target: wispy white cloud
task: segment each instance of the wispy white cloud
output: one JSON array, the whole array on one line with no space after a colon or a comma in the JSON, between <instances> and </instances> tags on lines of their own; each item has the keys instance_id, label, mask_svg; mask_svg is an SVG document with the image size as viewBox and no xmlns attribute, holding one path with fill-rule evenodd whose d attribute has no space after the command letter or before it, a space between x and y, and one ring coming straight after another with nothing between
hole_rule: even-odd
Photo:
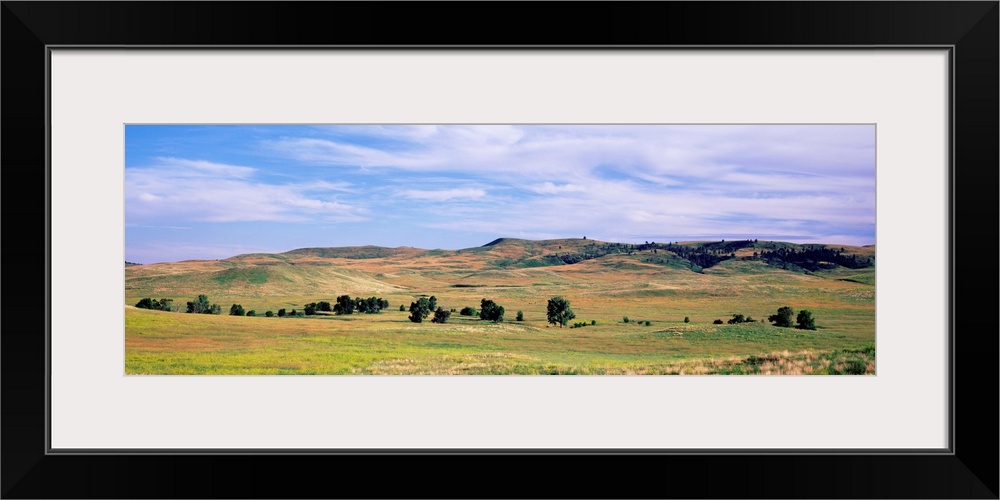
<instances>
[{"instance_id":1,"label":"wispy white cloud","mask_svg":"<svg viewBox=\"0 0 1000 500\"><path fill-rule=\"evenodd\" d=\"M527 187L528 190L541 194L551 194L568 193L583 192L587 190L584 187L573 184L562 184L558 185L551 182L547 182L539 184L535 184Z\"/></svg>"},{"instance_id":2,"label":"wispy white cloud","mask_svg":"<svg viewBox=\"0 0 1000 500\"><path fill-rule=\"evenodd\" d=\"M126 169L126 215L129 223L157 224L179 222L296 221L315 219L348 221L365 219L365 209L339 201L333 192L350 191L349 184L330 182L275 184L256 178L257 169L246 167L175 158L159 158L153 166Z\"/></svg>"},{"instance_id":3,"label":"wispy white cloud","mask_svg":"<svg viewBox=\"0 0 1000 500\"><path fill-rule=\"evenodd\" d=\"M173 169L175 173L191 177L214 177L237 178L247 178L251 176L255 173L256 169L249 167L231 165L199 160L193 160L169 157L157 157L156 159L160 166Z\"/></svg>"},{"instance_id":4,"label":"wispy white cloud","mask_svg":"<svg viewBox=\"0 0 1000 500\"><path fill-rule=\"evenodd\" d=\"M487 195L485 190L473 188L455 188L457 189L437 190L424 191L420 190L405 190L400 192L401 195L410 199L440 202L458 199L478 199Z\"/></svg>"}]
</instances>

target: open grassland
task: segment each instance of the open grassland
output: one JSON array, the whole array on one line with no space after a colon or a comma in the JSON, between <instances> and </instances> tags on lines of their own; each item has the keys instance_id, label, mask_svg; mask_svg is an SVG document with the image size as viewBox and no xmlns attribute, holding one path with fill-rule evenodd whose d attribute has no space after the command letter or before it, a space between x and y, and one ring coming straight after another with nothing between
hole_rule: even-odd
<instances>
[{"instance_id":1,"label":"open grassland","mask_svg":"<svg viewBox=\"0 0 1000 500\"><path fill-rule=\"evenodd\" d=\"M180 307L202 292L222 307L223 315L188 314L125 308L125 371L129 374L872 374L875 370L875 301L874 268L852 269L838 268L807 272L779 269L754 260L728 260L697 273L670 252L612 253L570 264L552 264L553 255L583 254L602 242L560 239L534 243L516 240L452 252L356 247L345 249L306 249L275 255L246 255L218 261L197 261L126 267L126 301L130 306L143 297L170 298ZM398 307L433 294L444 309L479 308L481 298L491 299L505 308L505 321L497 324L453 313L446 324L412 323ZM391 305L379 314L319 315L300 318L265 318L265 310L299 309L308 302L330 301L340 295L385 297ZM816 331L774 327L765 320L781 306L811 310L818 326ZM546 323L546 303L553 295L568 298L582 328L560 328ZM258 313L257 318L224 315L234 302ZM738 313L764 322L714 325L714 319L727 320ZM518 310L525 314L522 322L514 321ZM873 256L874 247L862 248Z\"/></svg>"}]
</instances>

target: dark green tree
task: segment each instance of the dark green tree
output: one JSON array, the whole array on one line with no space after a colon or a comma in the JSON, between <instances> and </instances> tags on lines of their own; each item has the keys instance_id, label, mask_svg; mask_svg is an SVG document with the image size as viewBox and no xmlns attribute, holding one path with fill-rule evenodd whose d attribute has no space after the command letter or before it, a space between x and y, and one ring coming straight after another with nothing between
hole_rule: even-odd
<instances>
[{"instance_id":1,"label":"dark green tree","mask_svg":"<svg viewBox=\"0 0 1000 500\"><path fill-rule=\"evenodd\" d=\"M547 318L549 323L553 324L557 324L561 327L565 326L568 322L570 320L576 317L574 312L570 308L570 302L562 297L557 296L548 300L547 309Z\"/></svg>"},{"instance_id":2,"label":"dark green tree","mask_svg":"<svg viewBox=\"0 0 1000 500\"><path fill-rule=\"evenodd\" d=\"M463 307L460 311L459 314L463 316L474 316L478 315L478 313L475 308L473 308L466 306L467 307Z\"/></svg>"},{"instance_id":3,"label":"dark green tree","mask_svg":"<svg viewBox=\"0 0 1000 500\"><path fill-rule=\"evenodd\" d=\"M153 300L150 298L144 298L134 305L136 308L149 309L153 309Z\"/></svg>"},{"instance_id":4,"label":"dark green tree","mask_svg":"<svg viewBox=\"0 0 1000 500\"><path fill-rule=\"evenodd\" d=\"M349 295L342 295L337 298L337 302L333 309L335 314L339 315L348 314L352 314L354 310L355 304L354 299L353 301Z\"/></svg>"},{"instance_id":5,"label":"dark green tree","mask_svg":"<svg viewBox=\"0 0 1000 500\"><path fill-rule=\"evenodd\" d=\"M320 301L318 302L317 303L317 310L319 311L328 312L332 311L331 305L330 302L324 301Z\"/></svg>"},{"instance_id":6,"label":"dark green tree","mask_svg":"<svg viewBox=\"0 0 1000 500\"><path fill-rule=\"evenodd\" d=\"M277 315L279 317L285 317L286 315L287 314L285 309L283 308L278 310Z\"/></svg>"},{"instance_id":7,"label":"dark green tree","mask_svg":"<svg viewBox=\"0 0 1000 500\"><path fill-rule=\"evenodd\" d=\"M201 294L192 302L187 302L187 313L210 313L211 309L211 306L207 295Z\"/></svg>"},{"instance_id":8,"label":"dark green tree","mask_svg":"<svg viewBox=\"0 0 1000 500\"><path fill-rule=\"evenodd\" d=\"M317 308L317 304L315 303L304 304L304 311L305 315L315 315Z\"/></svg>"},{"instance_id":9,"label":"dark green tree","mask_svg":"<svg viewBox=\"0 0 1000 500\"><path fill-rule=\"evenodd\" d=\"M407 311L406 310L405 306L401 304L399 307L399 311L403 312Z\"/></svg>"},{"instance_id":10,"label":"dark green tree","mask_svg":"<svg viewBox=\"0 0 1000 500\"><path fill-rule=\"evenodd\" d=\"M437 309L437 297L432 295L428 300L429 304L429 306L432 311Z\"/></svg>"},{"instance_id":11,"label":"dark green tree","mask_svg":"<svg viewBox=\"0 0 1000 500\"><path fill-rule=\"evenodd\" d=\"M265 317L269 317L269 318L274 316L274 313L270 310L269 310L265 312Z\"/></svg>"},{"instance_id":12,"label":"dark green tree","mask_svg":"<svg viewBox=\"0 0 1000 500\"><path fill-rule=\"evenodd\" d=\"M811 311L803 309L799 312L796 319L797 323L796 328L812 330L816 330L814 319L812 315Z\"/></svg>"},{"instance_id":13,"label":"dark green tree","mask_svg":"<svg viewBox=\"0 0 1000 500\"><path fill-rule=\"evenodd\" d=\"M504 308L493 301L485 299L481 299L481 306L479 314L480 319L493 321L494 323L503 322Z\"/></svg>"},{"instance_id":14,"label":"dark green tree","mask_svg":"<svg viewBox=\"0 0 1000 500\"><path fill-rule=\"evenodd\" d=\"M241 305L237 304L232 304L231 309L230 307L229 315L236 316L243 316L245 315L245 311L243 307Z\"/></svg>"},{"instance_id":15,"label":"dark green tree","mask_svg":"<svg viewBox=\"0 0 1000 500\"><path fill-rule=\"evenodd\" d=\"M523 312L519 310L517 313L516 317L516 321L524 321L524 319Z\"/></svg>"},{"instance_id":16,"label":"dark green tree","mask_svg":"<svg viewBox=\"0 0 1000 500\"><path fill-rule=\"evenodd\" d=\"M768 321L773 323L779 327L792 327L792 319L794 315L794 311L790 306L785 306L778 309L777 314L768 317Z\"/></svg>"},{"instance_id":17,"label":"dark green tree","mask_svg":"<svg viewBox=\"0 0 1000 500\"><path fill-rule=\"evenodd\" d=\"M256 316L256 312L255 310L251 310L246 313L246 316L251 317L252 317Z\"/></svg>"},{"instance_id":18,"label":"dark green tree","mask_svg":"<svg viewBox=\"0 0 1000 500\"><path fill-rule=\"evenodd\" d=\"M410 313L409 319L413 322L418 323L422 322L430 313L429 302L426 298L420 298L417 302L412 302L409 309Z\"/></svg>"},{"instance_id":19,"label":"dark green tree","mask_svg":"<svg viewBox=\"0 0 1000 500\"><path fill-rule=\"evenodd\" d=\"M444 309L440 307L438 307L435 312L433 317L431 321L434 323L446 323L449 318L450 318L451 312Z\"/></svg>"}]
</instances>

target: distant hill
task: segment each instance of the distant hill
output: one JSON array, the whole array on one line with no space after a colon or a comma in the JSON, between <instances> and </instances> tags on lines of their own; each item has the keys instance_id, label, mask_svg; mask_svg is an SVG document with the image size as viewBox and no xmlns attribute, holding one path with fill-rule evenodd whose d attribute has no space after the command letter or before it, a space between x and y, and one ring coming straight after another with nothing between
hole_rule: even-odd
<instances>
[{"instance_id":1,"label":"distant hill","mask_svg":"<svg viewBox=\"0 0 1000 500\"><path fill-rule=\"evenodd\" d=\"M425 250L408 247L403 247L391 248L370 245L366 246L331 247L323 248L305 248L288 251L281 254L291 257L301 257L306 256L326 258L367 259L392 257L401 256L413 256L420 253L425 252Z\"/></svg>"},{"instance_id":2,"label":"distant hill","mask_svg":"<svg viewBox=\"0 0 1000 500\"><path fill-rule=\"evenodd\" d=\"M368 246L302 248L275 254L244 254L225 259L126 266L126 296L194 296L199 293L229 296L295 295L329 297L341 294L406 294L408 290L421 288L429 280L451 287L509 286L529 280L535 283L553 279L583 279L596 275L642 280L665 273L760 274L774 272L821 275L829 278L865 282L873 280L875 246L858 247L747 240L727 241L618 243L579 238L542 240L499 238L482 246L456 250ZM536 273L560 270L559 276Z\"/></svg>"}]
</instances>

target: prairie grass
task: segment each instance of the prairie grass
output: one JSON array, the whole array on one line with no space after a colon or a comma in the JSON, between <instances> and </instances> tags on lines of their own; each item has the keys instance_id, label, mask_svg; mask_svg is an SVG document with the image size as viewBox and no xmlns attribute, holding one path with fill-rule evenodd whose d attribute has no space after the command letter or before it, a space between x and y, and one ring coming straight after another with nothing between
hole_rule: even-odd
<instances>
[{"instance_id":1,"label":"prairie grass","mask_svg":"<svg viewBox=\"0 0 1000 500\"><path fill-rule=\"evenodd\" d=\"M534 258L546 252L565 252L581 245L579 239L517 244L515 240L477 249L426 252L395 248L395 253L363 247L333 252L321 249L272 255L247 255L221 261L194 261L126 267L126 306L144 297L171 298L180 307L203 292L226 312L234 302L257 312L257 317L198 315L134 309L125 309L125 372L129 374L477 374L874 374L875 310L874 269L836 270L811 274L776 269L754 261L728 261L699 272L617 254L569 265L499 269L489 262ZM492 299L508 311L504 322L495 324L455 313L446 324L412 323L398 307L432 294L443 309L477 308L482 298ZM326 314L302 318L264 318L264 311L299 309L308 302L333 301L342 295L386 298L391 306L380 314L337 316ZM785 305L812 311L818 329L814 331L773 327L765 319ZM546 302L553 296L564 296L586 328L559 328L546 322ZM714 319L726 320L736 313L755 318L756 323L712 325ZM523 311L524 321L513 321L517 310Z\"/></svg>"}]
</instances>

